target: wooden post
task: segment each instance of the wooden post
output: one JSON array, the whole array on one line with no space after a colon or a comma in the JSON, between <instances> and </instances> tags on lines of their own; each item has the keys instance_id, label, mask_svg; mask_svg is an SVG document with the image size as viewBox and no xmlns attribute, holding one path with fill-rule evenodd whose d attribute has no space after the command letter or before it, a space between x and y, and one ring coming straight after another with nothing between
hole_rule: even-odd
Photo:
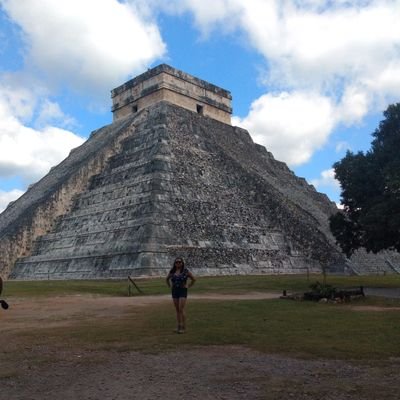
<instances>
[{"instance_id":1,"label":"wooden post","mask_svg":"<svg viewBox=\"0 0 400 400\"><path fill-rule=\"evenodd\" d=\"M129 280L138 291L140 294L144 294L143 293L136 284L133 279L129 276L128 277Z\"/></svg>"}]
</instances>

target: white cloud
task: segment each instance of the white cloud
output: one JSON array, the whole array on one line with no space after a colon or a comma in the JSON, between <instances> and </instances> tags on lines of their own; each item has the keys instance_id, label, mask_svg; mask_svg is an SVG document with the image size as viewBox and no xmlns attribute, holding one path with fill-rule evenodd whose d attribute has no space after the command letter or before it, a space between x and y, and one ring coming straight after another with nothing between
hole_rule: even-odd
<instances>
[{"instance_id":1,"label":"white cloud","mask_svg":"<svg viewBox=\"0 0 400 400\"><path fill-rule=\"evenodd\" d=\"M24 192L18 189L14 189L10 191L6 191L0 190L0 214L5 209L10 202L14 201L21 196Z\"/></svg>"},{"instance_id":2,"label":"white cloud","mask_svg":"<svg viewBox=\"0 0 400 400\"><path fill-rule=\"evenodd\" d=\"M208 0L171 0L167 2L164 0L128 0L128 2L136 5L138 9L145 10L145 15L153 14L157 14L161 12L173 15L182 15L190 12L193 16L195 26L200 30L202 35L206 37L214 30L218 28L226 32L231 32L240 26L240 16L243 10L242 1L234 0L218 0L212 1Z\"/></svg>"},{"instance_id":3,"label":"white cloud","mask_svg":"<svg viewBox=\"0 0 400 400\"><path fill-rule=\"evenodd\" d=\"M212 31L240 33L247 37L247 44L263 55L268 66L263 75L264 83L270 92L254 101L248 115L242 119L233 120L249 129L256 141L265 145L279 158L294 166L306 162L314 152L322 146L331 132L341 123L348 126L361 123L368 113L382 110L391 102L398 101L400 94L400 0L289 0L285 1L275 0L175 0L169 11L178 13L191 12L197 26L204 36ZM155 5L160 8L160 0L148 0ZM313 93L309 100L299 93ZM315 105L315 112L311 113L310 104ZM295 113L305 110L303 116ZM294 105L300 103L298 110Z\"/></svg>"},{"instance_id":4,"label":"white cloud","mask_svg":"<svg viewBox=\"0 0 400 400\"><path fill-rule=\"evenodd\" d=\"M351 148L348 142L344 141L340 141L336 144L335 149L335 151L338 153L349 150L351 150Z\"/></svg>"},{"instance_id":5,"label":"white cloud","mask_svg":"<svg viewBox=\"0 0 400 400\"><path fill-rule=\"evenodd\" d=\"M68 84L76 89L94 91L107 90L118 84L130 74L143 70L149 63L163 55L165 51L165 45L162 40L157 26L153 23L141 19L133 7L115 0L71 0L61 3L57 0L0 0L0 2L13 20L22 28L27 45L26 62L35 66L45 73L47 79L52 79L58 82L68 81Z\"/></svg>"},{"instance_id":6,"label":"white cloud","mask_svg":"<svg viewBox=\"0 0 400 400\"><path fill-rule=\"evenodd\" d=\"M320 190L324 188L328 188L333 189L339 192L340 190L340 185L339 181L335 179L334 173L334 169L328 169L330 170L326 170L322 171L319 178L311 180L311 184L315 186L315 188L319 189Z\"/></svg>"},{"instance_id":7,"label":"white cloud","mask_svg":"<svg viewBox=\"0 0 400 400\"><path fill-rule=\"evenodd\" d=\"M65 114L61 109L58 103L56 103L45 98L42 102L40 106L39 114L35 121L35 125L39 127L47 127L48 125L57 123L59 126L68 127L72 127L77 124L75 120L71 117Z\"/></svg>"},{"instance_id":8,"label":"white cloud","mask_svg":"<svg viewBox=\"0 0 400 400\"><path fill-rule=\"evenodd\" d=\"M334 169L329 169L321 172L319 177L315 179L311 179L310 182L319 192L327 193L330 198L334 200L340 198L341 190L339 181L335 179L334 173ZM335 205L339 208L344 208L339 204L337 200Z\"/></svg>"},{"instance_id":9,"label":"white cloud","mask_svg":"<svg viewBox=\"0 0 400 400\"><path fill-rule=\"evenodd\" d=\"M385 94L397 99L400 97L400 54L397 60L387 64L379 73L376 77L372 78L368 81L368 85L377 95L381 94L385 97ZM399 54L400 52L400 43L399 45Z\"/></svg>"},{"instance_id":10,"label":"white cloud","mask_svg":"<svg viewBox=\"0 0 400 400\"><path fill-rule=\"evenodd\" d=\"M29 89L18 85L10 84L6 82L9 77L0 76L0 93L1 101L5 104L7 104L7 114L4 109L6 108L0 109L0 118L6 118L11 113L17 118L24 120L29 120L32 118L34 110L37 102L36 97Z\"/></svg>"},{"instance_id":11,"label":"white cloud","mask_svg":"<svg viewBox=\"0 0 400 400\"><path fill-rule=\"evenodd\" d=\"M38 179L67 156L71 149L81 144L85 140L68 130L77 125L73 118L65 114L57 102L49 98L50 89L54 94L54 83L62 86L67 84L68 88L82 91L85 95L89 94L101 104L98 94L106 93L108 98L110 88L120 83L130 75L145 69L149 63L162 56L166 49L157 27L153 22L137 12L137 8L116 0L70 0L66 2L55 0L0 0L0 4L10 17L21 29L25 46L23 53L25 63L24 69L0 76L0 177L12 177L19 176L25 184Z\"/></svg>"},{"instance_id":12,"label":"white cloud","mask_svg":"<svg viewBox=\"0 0 400 400\"><path fill-rule=\"evenodd\" d=\"M336 207L341 210L345 209L344 208L344 205L340 203L336 202Z\"/></svg>"},{"instance_id":13,"label":"white cloud","mask_svg":"<svg viewBox=\"0 0 400 400\"><path fill-rule=\"evenodd\" d=\"M323 11L317 11L300 5L293 1L281 2L277 1L267 2L254 0L243 4L242 26L249 36L251 44L272 63L271 79L270 84L303 85L326 88L330 84L337 85L339 77L346 86L346 79L360 81L385 69L388 61L399 58L398 49L400 38L400 10L396 1L375 1L363 6L347 5L332 7L332 2L326 1Z\"/></svg>"},{"instance_id":14,"label":"white cloud","mask_svg":"<svg viewBox=\"0 0 400 400\"><path fill-rule=\"evenodd\" d=\"M263 145L278 159L286 162L291 166L296 166L307 162L315 151L324 145L335 123L334 108L329 99L314 93L302 92L282 93L277 95L267 94L254 101L248 116L243 119L235 117L232 122L248 130L251 134L254 141Z\"/></svg>"},{"instance_id":15,"label":"white cloud","mask_svg":"<svg viewBox=\"0 0 400 400\"><path fill-rule=\"evenodd\" d=\"M346 125L350 125L361 122L363 118L368 112L370 106L372 102L371 95L368 90L368 89L350 85L345 88L341 100L337 107L337 118L338 122L342 122Z\"/></svg>"},{"instance_id":16,"label":"white cloud","mask_svg":"<svg viewBox=\"0 0 400 400\"><path fill-rule=\"evenodd\" d=\"M35 95L27 90L21 91L16 87L6 86L0 83L0 177L7 178L18 176L27 184L42 177L52 167L66 157L71 149L83 143L84 139L69 131L45 125L38 130L26 126L21 119L21 115L34 115L36 106ZM64 116L56 104L52 106L58 113L57 118ZM22 108L18 108L18 104L22 104ZM15 92L14 96L9 94Z\"/></svg>"},{"instance_id":17,"label":"white cloud","mask_svg":"<svg viewBox=\"0 0 400 400\"><path fill-rule=\"evenodd\" d=\"M242 9L242 3L244 2L229 0L217 0L212 2L195 0L183 0L181 3L184 9L192 11L194 15L196 24L204 35L208 36L211 31L215 29L216 25L225 32L231 32L240 26L240 20Z\"/></svg>"}]
</instances>

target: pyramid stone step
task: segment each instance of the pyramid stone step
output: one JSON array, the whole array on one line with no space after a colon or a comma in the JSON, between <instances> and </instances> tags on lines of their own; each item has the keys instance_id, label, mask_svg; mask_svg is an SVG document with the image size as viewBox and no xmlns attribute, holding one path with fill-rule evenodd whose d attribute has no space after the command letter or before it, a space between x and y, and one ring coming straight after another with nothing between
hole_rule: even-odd
<instances>
[{"instance_id":1,"label":"pyramid stone step","mask_svg":"<svg viewBox=\"0 0 400 400\"><path fill-rule=\"evenodd\" d=\"M167 274L175 256L183 256L190 269L197 275L311 273L315 272L356 273L382 268L391 269L384 257L355 255L350 263L337 246L329 228L328 217L337 211L336 206L303 179L298 177L283 163L277 160L263 147L254 143L249 132L230 125L231 99L229 92L162 64L112 91L114 123L93 133L87 141L0 215L0 250L3 272L15 279L78 279L123 278L129 276L157 276ZM399 261L392 257L393 265Z\"/></svg>"}]
</instances>

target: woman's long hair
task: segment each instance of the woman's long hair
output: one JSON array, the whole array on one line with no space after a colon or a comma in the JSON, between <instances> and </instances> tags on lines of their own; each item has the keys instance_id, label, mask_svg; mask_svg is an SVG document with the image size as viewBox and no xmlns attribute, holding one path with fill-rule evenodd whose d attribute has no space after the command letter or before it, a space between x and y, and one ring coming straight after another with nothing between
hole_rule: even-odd
<instances>
[{"instance_id":1,"label":"woman's long hair","mask_svg":"<svg viewBox=\"0 0 400 400\"><path fill-rule=\"evenodd\" d=\"M174 274L175 273L177 269L176 264L177 261L181 261L182 263L181 271L182 273L185 267L184 259L181 257L177 257L174 261L173 265L169 273L172 274Z\"/></svg>"}]
</instances>

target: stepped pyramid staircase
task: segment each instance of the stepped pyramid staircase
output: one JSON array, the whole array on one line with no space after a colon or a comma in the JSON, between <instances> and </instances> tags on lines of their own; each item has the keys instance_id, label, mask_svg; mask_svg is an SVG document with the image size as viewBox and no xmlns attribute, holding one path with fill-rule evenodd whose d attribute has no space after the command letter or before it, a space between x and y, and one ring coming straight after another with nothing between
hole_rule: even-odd
<instances>
[{"instance_id":1,"label":"stepped pyramid staircase","mask_svg":"<svg viewBox=\"0 0 400 400\"><path fill-rule=\"evenodd\" d=\"M329 254L331 264L344 265L344 258L326 237L317 218L324 220L326 210L333 206L325 198L292 174L285 165L276 161L261 147L254 144L246 131L203 117L168 103L160 103L139 113L128 125L129 135L121 141L121 150L109 159L102 172L92 177L87 188L75 196L71 210L58 220L52 232L37 238L31 256L19 259L10 277L27 279L68 278L114 278L132 275L163 275L176 255L184 255L197 274L274 273L320 271L319 254ZM297 198L315 197L314 202L321 203L319 209L305 210L287 196L297 185ZM279 182L285 176L285 183L282 193L269 182ZM266 166L276 170L274 174L267 174ZM318 243L318 250L311 248Z\"/></svg>"},{"instance_id":2,"label":"stepped pyramid staircase","mask_svg":"<svg viewBox=\"0 0 400 400\"><path fill-rule=\"evenodd\" d=\"M393 265L400 265L396 257L377 258L360 252L350 262L338 249L328 228L328 217L336 211L336 206L303 179L295 176L284 163L277 161L265 148L254 143L248 132L228 124L229 95L220 89L162 65L144 74L146 80L137 78L114 92L114 107L118 114L113 123L92 133L91 137L0 215L0 273L13 279L72 279L123 278L130 276L156 276L166 274L176 256L183 256L194 273L199 275L304 273L309 272L360 273L371 271L365 266L379 264L380 271L393 273ZM186 98L188 84L200 86L211 94L198 96L190 103ZM175 105L169 97L172 90L181 91L182 98ZM165 82L172 77L186 81L165 88ZM150 80L157 80L150 89L147 85L138 92L137 88ZM220 108L217 99L222 94L226 101ZM205 110L197 105L200 100L204 102ZM133 103L134 113L128 112ZM153 97L141 96L150 92Z\"/></svg>"}]
</instances>

